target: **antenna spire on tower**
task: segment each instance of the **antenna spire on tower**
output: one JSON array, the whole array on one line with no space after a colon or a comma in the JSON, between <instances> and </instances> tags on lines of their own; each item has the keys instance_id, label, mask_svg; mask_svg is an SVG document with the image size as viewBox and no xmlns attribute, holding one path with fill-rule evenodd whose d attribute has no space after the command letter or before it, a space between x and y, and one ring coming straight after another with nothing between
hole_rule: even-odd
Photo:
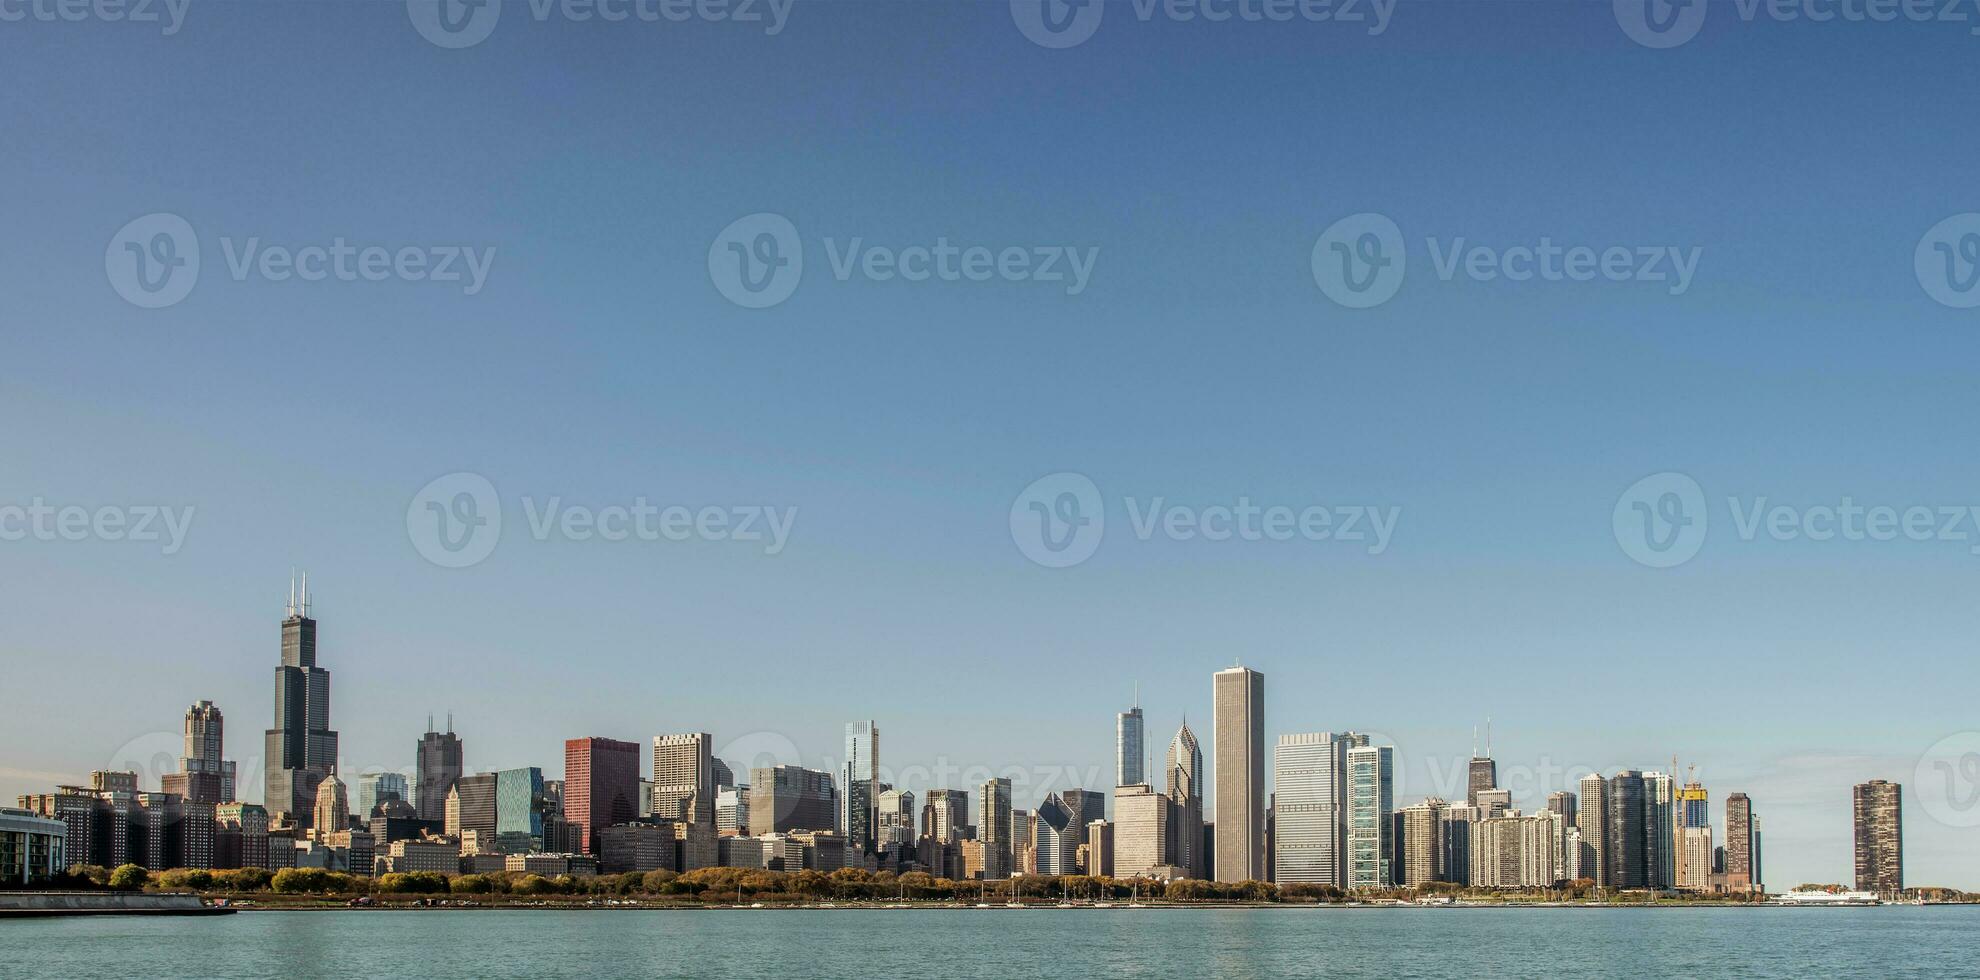
<instances>
[{"instance_id":1,"label":"antenna spire on tower","mask_svg":"<svg viewBox=\"0 0 1980 980\"><path fill-rule=\"evenodd\" d=\"M296 613L296 570L292 565L291 580L287 602L285 608L286 615L293 617Z\"/></svg>"},{"instance_id":2,"label":"antenna spire on tower","mask_svg":"<svg viewBox=\"0 0 1980 980\"><path fill-rule=\"evenodd\" d=\"M1491 718L1488 716L1485 729L1485 750L1487 758L1491 757Z\"/></svg>"},{"instance_id":3,"label":"antenna spire on tower","mask_svg":"<svg viewBox=\"0 0 1980 980\"><path fill-rule=\"evenodd\" d=\"M307 571L302 573L301 586L300 605L299 614L307 618L309 611L309 603L307 591Z\"/></svg>"}]
</instances>

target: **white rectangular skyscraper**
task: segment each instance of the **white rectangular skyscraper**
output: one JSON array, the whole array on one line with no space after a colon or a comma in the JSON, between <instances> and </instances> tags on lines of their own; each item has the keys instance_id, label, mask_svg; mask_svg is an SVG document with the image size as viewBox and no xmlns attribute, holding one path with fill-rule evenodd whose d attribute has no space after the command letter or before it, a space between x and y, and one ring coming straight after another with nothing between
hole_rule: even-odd
<instances>
[{"instance_id":1,"label":"white rectangular skyscraper","mask_svg":"<svg viewBox=\"0 0 1980 980\"><path fill-rule=\"evenodd\" d=\"M1274 760L1274 881L1283 884L1299 883L1345 887L1345 847L1346 753L1354 743L1352 735L1337 736L1325 732L1281 735L1277 743Z\"/></svg>"}]
</instances>

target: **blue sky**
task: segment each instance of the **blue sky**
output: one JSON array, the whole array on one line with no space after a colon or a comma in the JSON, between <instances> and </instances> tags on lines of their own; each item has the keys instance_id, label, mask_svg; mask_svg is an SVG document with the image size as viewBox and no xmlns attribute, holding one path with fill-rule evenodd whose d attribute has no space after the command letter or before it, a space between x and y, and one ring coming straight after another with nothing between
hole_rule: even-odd
<instances>
[{"instance_id":1,"label":"blue sky","mask_svg":"<svg viewBox=\"0 0 1980 980\"><path fill-rule=\"evenodd\" d=\"M1387 735L1403 757L1405 800L1435 790L1489 715L1502 770L1533 773L1527 807L1565 782L1541 770L1697 765L1715 800L1743 789L1765 822L1768 884L1847 880L1850 784L1874 776L1906 782L1909 880L1980 887L1971 812L1916 798L1940 740L1973 730L1975 542L1742 540L1735 506L1976 505L1975 312L1933 302L1912 267L1927 228L1980 206L1971 173L1980 41L1962 24L1781 23L1715 4L1695 40L1664 51L1633 43L1606 3L1404 3L1380 37L1344 23L1182 23L1113 3L1090 40L1059 51L1028 42L1005 3L799 2L776 37L748 24L537 21L513 4L484 43L445 51L414 31L403 3L194 3L176 35L132 23L0 24L0 338L0 504L194 506L194 523L177 553L135 541L26 539L0 544L0 650L10 668L0 798L119 761L205 697L227 712L230 755L258 759L289 569L310 570L348 769L406 765L428 712L454 711L472 769L558 764L562 738L698 730L836 759L845 720L877 719L884 766L1108 772L1114 713L1138 681L1158 746L1187 714L1209 748L1210 673L1238 659L1267 673L1267 734L1352 728ZM599 508L647 497L657 505L797 507L788 546L775 556L737 541L532 540L523 498ZM1382 555L1335 541L1138 540L1126 501L1205 508L1245 498L1266 505L1400 508ZM1076 296L1051 283L835 279L828 251L861 244L1098 249L1090 283ZM339 236L358 246L494 249L484 289L421 281L305 282L228 274L228 249L328 245ZM1530 246L1696 248L1691 283L1440 280L1429 245ZM468 569L436 567L408 541L407 508L429 480L458 471L484 476L501 494L505 532L491 556ZM1067 471L1089 477L1107 503L1105 541L1076 567L1041 568L1013 543L1011 504L1035 479ZM202 274L185 301L157 310L127 304L106 278L105 247L128 221L163 211L197 233ZM1309 257L1330 224L1363 211L1392 219L1409 249L1400 290L1374 309L1344 309L1316 285ZM1611 525L1619 494L1667 470L1701 486L1713 525L1696 558L1666 570L1632 562ZM804 243L802 284L770 309L741 309L710 282L710 244L739 217L782 214Z\"/></svg>"}]
</instances>

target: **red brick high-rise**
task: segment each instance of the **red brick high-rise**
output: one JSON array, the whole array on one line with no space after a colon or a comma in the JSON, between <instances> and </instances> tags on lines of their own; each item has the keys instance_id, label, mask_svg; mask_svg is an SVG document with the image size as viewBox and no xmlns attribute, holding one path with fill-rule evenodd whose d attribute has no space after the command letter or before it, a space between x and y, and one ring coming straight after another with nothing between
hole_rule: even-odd
<instances>
[{"instance_id":1,"label":"red brick high-rise","mask_svg":"<svg viewBox=\"0 0 1980 980\"><path fill-rule=\"evenodd\" d=\"M567 740L565 744L565 774L563 794L563 814L579 837L584 853L598 854L601 846L598 832L606 827L633 821L638 815L640 745L636 743L594 737Z\"/></svg>"}]
</instances>

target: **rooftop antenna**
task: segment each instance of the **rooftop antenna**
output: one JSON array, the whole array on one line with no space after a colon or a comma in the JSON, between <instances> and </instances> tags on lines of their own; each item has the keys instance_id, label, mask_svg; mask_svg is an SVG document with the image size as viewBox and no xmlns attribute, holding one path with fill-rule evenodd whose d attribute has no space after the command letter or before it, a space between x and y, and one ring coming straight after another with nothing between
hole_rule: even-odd
<instances>
[{"instance_id":1,"label":"rooftop antenna","mask_svg":"<svg viewBox=\"0 0 1980 980\"><path fill-rule=\"evenodd\" d=\"M1134 707L1138 709L1140 708L1139 692L1139 683L1138 680L1134 683Z\"/></svg>"},{"instance_id":2,"label":"rooftop antenna","mask_svg":"<svg viewBox=\"0 0 1980 980\"><path fill-rule=\"evenodd\" d=\"M1487 758L1491 757L1491 718L1488 716L1486 724L1486 730L1485 749Z\"/></svg>"},{"instance_id":3,"label":"rooftop antenna","mask_svg":"<svg viewBox=\"0 0 1980 980\"><path fill-rule=\"evenodd\" d=\"M428 723L426 727L426 731L431 734L434 730L434 715L429 711L428 719Z\"/></svg>"},{"instance_id":4,"label":"rooftop antenna","mask_svg":"<svg viewBox=\"0 0 1980 980\"><path fill-rule=\"evenodd\" d=\"M1479 758L1478 751L1478 733L1479 731L1478 726L1474 725L1472 752L1473 759Z\"/></svg>"},{"instance_id":5,"label":"rooftop antenna","mask_svg":"<svg viewBox=\"0 0 1980 980\"><path fill-rule=\"evenodd\" d=\"M285 614L292 617L296 614L296 569L292 566L291 580L287 603L285 607Z\"/></svg>"},{"instance_id":6,"label":"rooftop antenna","mask_svg":"<svg viewBox=\"0 0 1980 980\"><path fill-rule=\"evenodd\" d=\"M300 607L300 614L306 618L309 613L309 603L307 591L307 575L306 571L302 573L301 584Z\"/></svg>"},{"instance_id":7,"label":"rooftop antenna","mask_svg":"<svg viewBox=\"0 0 1980 980\"><path fill-rule=\"evenodd\" d=\"M450 709L447 715L447 732L452 735L453 732L452 715Z\"/></svg>"}]
</instances>

